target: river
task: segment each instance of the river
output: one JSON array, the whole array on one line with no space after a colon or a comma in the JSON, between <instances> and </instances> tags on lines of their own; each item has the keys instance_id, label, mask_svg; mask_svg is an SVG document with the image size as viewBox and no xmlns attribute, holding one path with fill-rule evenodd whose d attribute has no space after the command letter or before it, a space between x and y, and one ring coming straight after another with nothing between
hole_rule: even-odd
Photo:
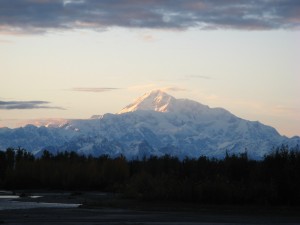
<instances>
[{"instance_id":1,"label":"river","mask_svg":"<svg viewBox=\"0 0 300 225\"><path fill-rule=\"evenodd\" d=\"M37 195L29 196L29 198L34 199L36 199L36 201L29 201L31 202L23 201L17 201L21 198L17 195L13 195L8 192L2 191L0 191L0 210L17 209L21 209L40 208L75 208L81 205L79 204L75 204L67 203L69 204L63 203L47 203L38 201L39 198L42 197Z\"/></svg>"}]
</instances>

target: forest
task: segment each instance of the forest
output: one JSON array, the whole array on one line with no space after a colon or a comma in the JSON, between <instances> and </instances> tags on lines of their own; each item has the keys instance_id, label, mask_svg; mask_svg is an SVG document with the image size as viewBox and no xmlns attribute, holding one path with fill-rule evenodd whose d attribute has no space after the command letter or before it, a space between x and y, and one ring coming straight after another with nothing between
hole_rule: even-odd
<instances>
[{"instance_id":1,"label":"forest","mask_svg":"<svg viewBox=\"0 0 300 225\"><path fill-rule=\"evenodd\" d=\"M259 161L250 159L246 153L235 155L227 155L222 159L216 159L203 156L196 159L188 158L181 160L175 157L168 155L161 157L154 156L142 159L128 160L122 156L112 158L107 155L96 157L80 155L74 152L62 152L54 155L45 149L41 157L37 158L23 148L9 148L4 151L0 151L0 189L16 190L20 189L24 190L28 189L104 191L108 192L121 193L123 197L138 199L145 201L171 201L190 202L202 204L236 204L279 205L300 206L300 153L299 146L293 148L283 145Z\"/></svg>"}]
</instances>

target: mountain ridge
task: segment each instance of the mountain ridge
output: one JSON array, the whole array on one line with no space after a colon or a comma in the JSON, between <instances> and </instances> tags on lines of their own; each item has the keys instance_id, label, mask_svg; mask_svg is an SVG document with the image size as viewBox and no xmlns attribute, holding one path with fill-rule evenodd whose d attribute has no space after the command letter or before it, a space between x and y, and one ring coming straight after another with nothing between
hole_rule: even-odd
<instances>
[{"instance_id":1,"label":"mountain ridge","mask_svg":"<svg viewBox=\"0 0 300 225\"><path fill-rule=\"evenodd\" d=\"M273 127L239 118L223 108L212 108L192 100L184 99L177 99L160 90L156 90L145 94L137 99L114 115L109 113L99 116L94 116L89 119L71 120L57 126L43 127L30 126L22 128L7 130L0 129L0 148L21 146L37 154L44 149L50 149L54 152L59 151L75 151L81 154L97 156L103 154L113 156L124 155L129 158L141 157L145 156L170 154L181 158L188 157L198 157L202 155L219 158L224 157L226 152L238 154L247 151L251 158L261 158L275 148L283 144L294 146L300 143L300 137L288 138L280 135Z\"/></svg>"}]
</instances>

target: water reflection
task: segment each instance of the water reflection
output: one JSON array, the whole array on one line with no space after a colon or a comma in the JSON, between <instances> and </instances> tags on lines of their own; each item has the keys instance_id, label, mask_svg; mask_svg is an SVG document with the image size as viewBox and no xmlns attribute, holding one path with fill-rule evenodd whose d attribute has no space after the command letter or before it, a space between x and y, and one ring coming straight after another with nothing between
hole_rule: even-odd
<instances>
[{"instance_id":1,"label":"water reflection","mask_svg":"<svg viewBox=\"0 0 300 225\"><path fill-rule=\"evenodd\" d=\"M40 208L75 208L81 205L79 204L72 204L58 203L54 203L34 202L26 202L16 201L13 199L18 199L19 197L20 196L12 195L0 195L0 210L15 209L21 209ZM42 196L40 196L31 196L31 198L38 198Z\"/></svg>"},{"instance_id":2,"label":"water reflection","mask_svg":"<svg viewBox=\"0 0 300 225\"><path fill-rule=\"evenodd\" d=\"M16 199L20 197L16 195L0 195L0 199Z\"/></svg>"}]
</instances>

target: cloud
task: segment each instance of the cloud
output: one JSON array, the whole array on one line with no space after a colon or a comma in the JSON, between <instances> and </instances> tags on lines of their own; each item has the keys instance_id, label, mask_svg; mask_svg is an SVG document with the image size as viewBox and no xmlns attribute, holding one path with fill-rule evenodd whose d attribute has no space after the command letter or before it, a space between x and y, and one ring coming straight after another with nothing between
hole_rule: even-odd
<instances>
[{"instance_id":1,"label":"cloud","mask_svg":"<svg viewBox=\"0 0 300 225\"><path fill-rule=\"evenodd\" d=\"M70 89L71 91L84 92L97 92L95 93L102 92L111 91L115 90L119 90L121 88L100 88L86 87L88 88L82 87L79 87Z\"/></svg>"},{"instance_id":2,"label":"cloud","mask_svg":"<svg viewBox=\"0 0 300 225\"><path fill-rule=\"evenodd\" d=\"M247 1L225 0L158 0L51 0L0 0L0 32L11 33L42 33L54 29L58 30L87 29L101 30L111 27L147 28L164 29L186 29L194 27L201 29L231 29L254 30L289 29L300 29L300 0L257 0Z\"/></svg>"},{"instance_id":3,"label":"cloud","mask_svg":"<svg viewBox=\"0 0 300 225\"><path fill-rule=\"evenodd\" d=\"M136 91L151 89L151 90L153 89L157 89L158 87L158 85L154 83L150 83L146 84L141 84L130 86L126 89Z\"/></svg>"},{"instance_id":4,"label":"cloud","mask_svg":"<svg viewBox=\"0 0 300 225\"><path fill-rule=\"evenodd\" d=\"M187 91L187 89L186 88L176 87L165 87L160 89L167 92L168 91L176 92L183 91Z\"/></svg>"},{"instance_id":5,"label":"cloud","mask_svg":"<svg viewBox=\"0 0 300 225\"><path fill-rule=\"evenodd\" d=\"M151 43L157 40L157 38L153 35L149 33L144 33L139 36L139 37L142 41L146 42Z\"/></svg>"},{"instance_id":6,"label":"cloud","mask_svg":"<svg viewBox=\"0 0 300 225\"><path fill-rule=\"evenodd\" d=\"M295 115L296 118L299 118L299 116L296 116L300 114L300 108L298 107L292 106L294 107L282 105L275 105L277 106L273 107L273 111L276 113L287 115Z\"/></svg>"},{"instance_id":7,"label":"cloud","mask_svg":"<svg viewBox=\"0 0 300 225\"><path fill-rule=\"evenodd\" d=\"M150 90L148 91L154 90L158 90L156 89L162 90L167 92L170 91L174 92L183 91L187 91L187 89L182 87L174 86L164 86L154 83L150 83L148 84L143 84L139 85L131 86L127 88L128 90L139 91L143 90L141 91Z\"/></svg>"},{"instance_id":8,"label":"cloud","mask_svg":"<svg viewBox=\"0 0 300 225\"><path fill-rule=\"evenodd\" d=\"M51 106L46 105L50 103L51 102L43 101L0 101L0 110L4 110L21 109L58 109L63 110L65 109L61 107Z\"/></svg>"},{"instance_id":9,"label":"cloud","mask_svg":"<svg viewBox=\"0 0 300 225\"><path fill-rule=\"evenodd\" d=\"M211 77L210 76L196 75L188 75L184 77L187 79L211 79Z\"/></svg>"},{"instance_id":10,"label":"cloud","mask_svg":"<svg viewBox=\"0 0 300 225\"><path fill-rule=\"evenodd\" d=\"M13 42L9 40L1 40L0 38L0 43L7 44L12 44Z\"/></svg>"}]
</instances>

